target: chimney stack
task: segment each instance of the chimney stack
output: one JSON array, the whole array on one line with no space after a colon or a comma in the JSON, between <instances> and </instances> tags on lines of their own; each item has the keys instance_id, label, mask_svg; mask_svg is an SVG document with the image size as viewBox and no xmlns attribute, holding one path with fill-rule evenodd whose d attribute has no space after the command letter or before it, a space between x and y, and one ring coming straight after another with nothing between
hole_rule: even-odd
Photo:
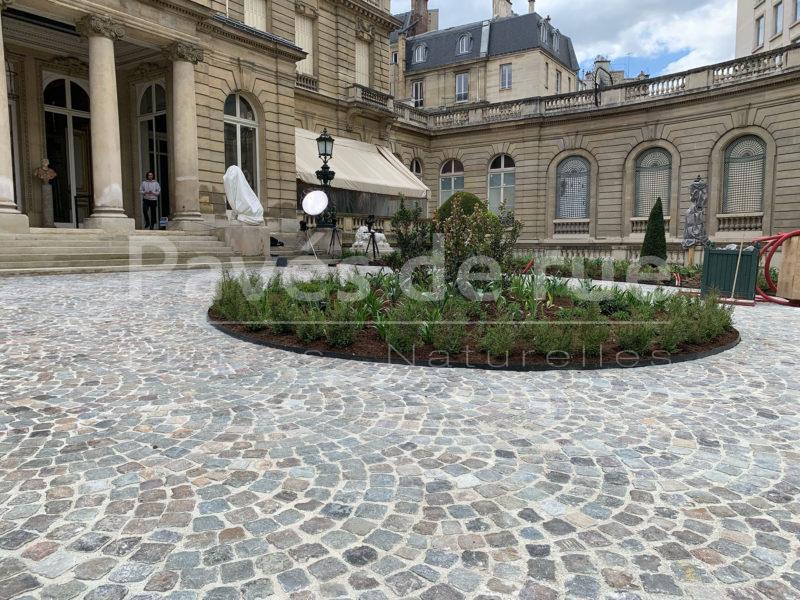
<instances>
[{"instance_id":1,"label":"chimney stack","mask_svg":"<svg viewBox=\"0 0 800 600\"><path fill-rule=\"evenodd\" d=\"M511 0L493 0L493 18L500 18L509 17L513 15L512 9L512 5Z\"/></svg>"},{"instance_id":2,"label":"chimney stack","mask_svg":"<svg viewBox=\"0 0 800 600\"><path fill-rule=\"evenodd\" d=\"M528 12L529 14L533 14L535 12L535 8L536 0L528 0Z\"/></svg>"},{"instance_id":3,"label":"chimney stack","mask_svg":"<svg viewBox=\"0 0 800 600\"><path fill-rule=\"evenodd\" d=\"M416 23L410 35L417 35L425 33L429 31L429 19L428 0L412 0L412 19L416 21Z\"/></svg>"}]
</instances>

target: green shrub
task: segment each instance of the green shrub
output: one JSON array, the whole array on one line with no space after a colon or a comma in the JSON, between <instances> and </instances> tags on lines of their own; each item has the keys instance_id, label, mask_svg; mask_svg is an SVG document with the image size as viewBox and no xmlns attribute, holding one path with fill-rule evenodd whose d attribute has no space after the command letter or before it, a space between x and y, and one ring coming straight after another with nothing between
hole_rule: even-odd
<instances>
[{"instance_id":1,"label":"green shrub","mask_svg":"<svg viewBox=\"0 0 800 600\"><path fill-rule=\"evenodd\" d=\"M421 322L424 316L424 311L419 302L403 300L386 313L386 321L384 325L385 342L399 352L406 352L411 350L422 342L421 329Z\"/></svg>"},{"instance_id":2,"label":"green shrub","mask_svg":"<svg viewBox=\"0 0 800 600\"><path fill-rule=\"evenodd\" d=\"M573 333L571 325L550 323L538 326L535 330L534 349L545 356L555 352L564 353L570 353L573 347Z\"/></svg>"},{"instance_id":3,"label":"green shrub","mask_svg":"<svg viewBox=\"0 0 800 600\"><path fill-rule=\"evenodd\" d=\"M644 324L628 324L617 327L616 332L617 341L621 350L628 352L634 353L640 356L645 355L650 348L656 337L652 326Z\"/></svg>"},{"instance_id":4,"label":"green shrub","mask_svg":"<svg viewBox=\"0 0 800 600\"><path fill-rule=\"evenodd\" d=\"M454 211L454 206L459 205L462 216L469 216L476 212L486 212L487 208L484 202L475 195L468 192L460 191L451 195L435 212L435 218L440 227L450 217Z\"/></svg>"},{"instance_id":5,"label":"green shrub","mask_svg":"<svg viewBox=\"0 0 800 600\"><path fill-rule=\"evenodd\" d=\"M672 318L668 321L660 325L658 329L657 342L666 352L673 354L679 351L680 347L689 337L689 324L679 315Z\"/></svg>"},{"instance_id":6,"label":"green shrub","mask_svg":"<svg viewBox=\"0 0 800 600\"><path fill-rule=\"evenodd\" d=\"M597 356L601 354L603 346L610 337L610 327L605 324L607 320L601 312L599 307L595 302L573 316L573 320L578 321L572 331L572 351L579 353L585 352L587 356Z\"/></svg>"},{"instance_id":7,"label":"green shrub","mask_svg":"<svg viewBox=\"0 0 800 600\"><path fill-rule=\"evenodd\" d=\"M666 235L665 231L663 210L661 198L658 197L652 209L648 219L646 231L641 253L641 258L652 257L660 258L666 262L667 256Z\"/></svg>"},{"instance_id":8,"label":"green shrub","mask_svg":"<svg viewBox=\"0 0 800 600\"><path fill-rule=\"evenodd\" d=\"M317 308L310 308L298 313L296 326L295 330L296 336L301 343L310 343L322 339L325 335L325 314Z\"/></svg>"},{"instance_id":9,"label":"green shrub","mask_svg":"<svg viewBox=\"0 0 800 600\"><path fill-rule=\"evenodd\" d=\"M509 306L502 310L498 310L495 323L487 324L482 334L480 341L480 347L491 356L503 356L512 352L518 339L519 331L517 322L515 322L516 310L515 306Z\"/></svg>"},{"instance_id":10,"label":"green shrub","mask_svg":"<svg viewBox=\"0 0 800 600\"><path fill-rule=\"evenodd\" d=\"M433 226L431 222L424 218L423 210L419 203L415 203L414 208L410 209L405 206L405 201L401 197L399 209L391 219L392 228L395 234L396 243L399 253L399 257L385 258L387 266L398 270L404 263L412 258L429 254L432 248L433 236Z\"/></svg>"},{"instance_id":11,"label":"green shrub","mask_svg":"<svg viewBox=\"0 0 800 600\"><path fill-rule=\"evenodd\" d=\"M325 314L325 321L324 330L325 338L329 345L339 348L347 347L353 344L356 334L361 328L353 319L353 307L349 303L339 302L334 302L328 308Z\"/></svg>"},{"instance_id":12,"label":"green shrub","mask_svg":"<svg viewBox=\"0 0 800 600\"><path fill-rule=\"evenodd\" d=\"M265 310L266 316L268 320L268 325L271 331L276 334L283 334L290 333L294 328L295 316L297 312L297 306L295 302L284 290L279 291L270 291L266 293Z\"/></svg>"}]
</instances>

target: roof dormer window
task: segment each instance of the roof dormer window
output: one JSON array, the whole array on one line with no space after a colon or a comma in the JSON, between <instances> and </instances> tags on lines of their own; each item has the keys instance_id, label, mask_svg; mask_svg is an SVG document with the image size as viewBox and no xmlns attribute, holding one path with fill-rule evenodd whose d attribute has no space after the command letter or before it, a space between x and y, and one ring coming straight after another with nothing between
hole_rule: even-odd
<instances>
[{"instance_id":1,"label":"roof dormer window","mask_svg":"<svg viewBox=\"0 0 800 600\"><path fill-rule=\"evenodd\" d=\"M554 52L558 52L559 51L560 41L560 36L558 31L557 30L553 32L552 39L552 43Z\"/></svg>"},{"instance_id":2,"label":"roof dormer window","mask_svg":"<svg viewBox=\"0 0 800 600\"><path fill-rule=\"evenodd\" d=\"M413 51L413 55L412 62L416 64L417 63L422 63L426 62L427 58L428 50L426 44L419 44L414 47Z\"/></svg>"},{"instance_id":3,"label":"roof dormer window","mask_svg":"<svg viewBox=\"0 0 800 600\"><path fill-rule=\"evenodd\" d=\"M471 51L472 43L472 39L469 34L465 34L460 36L458 41L457 48L457 54L461 55L463 54L467 54Z\"/></svg>"}]
</instances>

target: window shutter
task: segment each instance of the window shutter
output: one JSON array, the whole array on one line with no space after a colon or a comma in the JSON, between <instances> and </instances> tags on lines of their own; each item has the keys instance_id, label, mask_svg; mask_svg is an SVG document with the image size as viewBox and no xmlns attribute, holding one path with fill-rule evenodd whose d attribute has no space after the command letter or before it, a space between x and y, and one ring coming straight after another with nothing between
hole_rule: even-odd
<instances>
[{"instance_id":1,"label":"window shutter","mask_svg":"<svg viewBox=\"0 0 800 600\"><path fill-rule=\"evenodd\" d=\"M267 9L266 0L245 0L244 5L244 20L245 24L256 29L263 31L267 31Z\"/></svg>"},{"instance_id":2,"label":"window shutter","mask_svg":"<svg viewBox=\"0 0 800 600\"><path fill-rule=\"evenodd\" d=\"M295 43L307 53L307 57L301 61L297 63L297 71L303 74L314 76L314 46L313 21L310 17L303 15L296 15L295 26Z\"/></svg>"}]
</instances>

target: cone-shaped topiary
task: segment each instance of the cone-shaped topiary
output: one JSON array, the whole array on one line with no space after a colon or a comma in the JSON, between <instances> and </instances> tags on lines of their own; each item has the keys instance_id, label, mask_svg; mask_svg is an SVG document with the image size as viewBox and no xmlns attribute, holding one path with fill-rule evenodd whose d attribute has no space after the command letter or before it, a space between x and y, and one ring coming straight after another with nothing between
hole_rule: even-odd
<instances>
[{"instance_id":1,"label":"cone-shaped topiary","mask_svg":"<svg viewBox=\"0 0 800 600\"><path fill-rule=\"evenodd\" d=\"M656 257L667 261L667 254L666 235L664 225L664 217L661 197L658 197L649 216L644 240L641 252L641 257Z\"/></svg>"},{"instance_id":2,"label":"cone-shaped topiary","mask_svg":"<svg viewBox=\"0 0 800 600\"><path fill-rule=\"evenodd\" d=\"M470 215L477 210L486 211L486 206L482 200L475 195L468 192L460 191L451 195L438 209L435 214L436 223L442 224L445 220L449 218L452 213L454 203L459 203L464 216Z\"/></svg>"}]
</instances>

